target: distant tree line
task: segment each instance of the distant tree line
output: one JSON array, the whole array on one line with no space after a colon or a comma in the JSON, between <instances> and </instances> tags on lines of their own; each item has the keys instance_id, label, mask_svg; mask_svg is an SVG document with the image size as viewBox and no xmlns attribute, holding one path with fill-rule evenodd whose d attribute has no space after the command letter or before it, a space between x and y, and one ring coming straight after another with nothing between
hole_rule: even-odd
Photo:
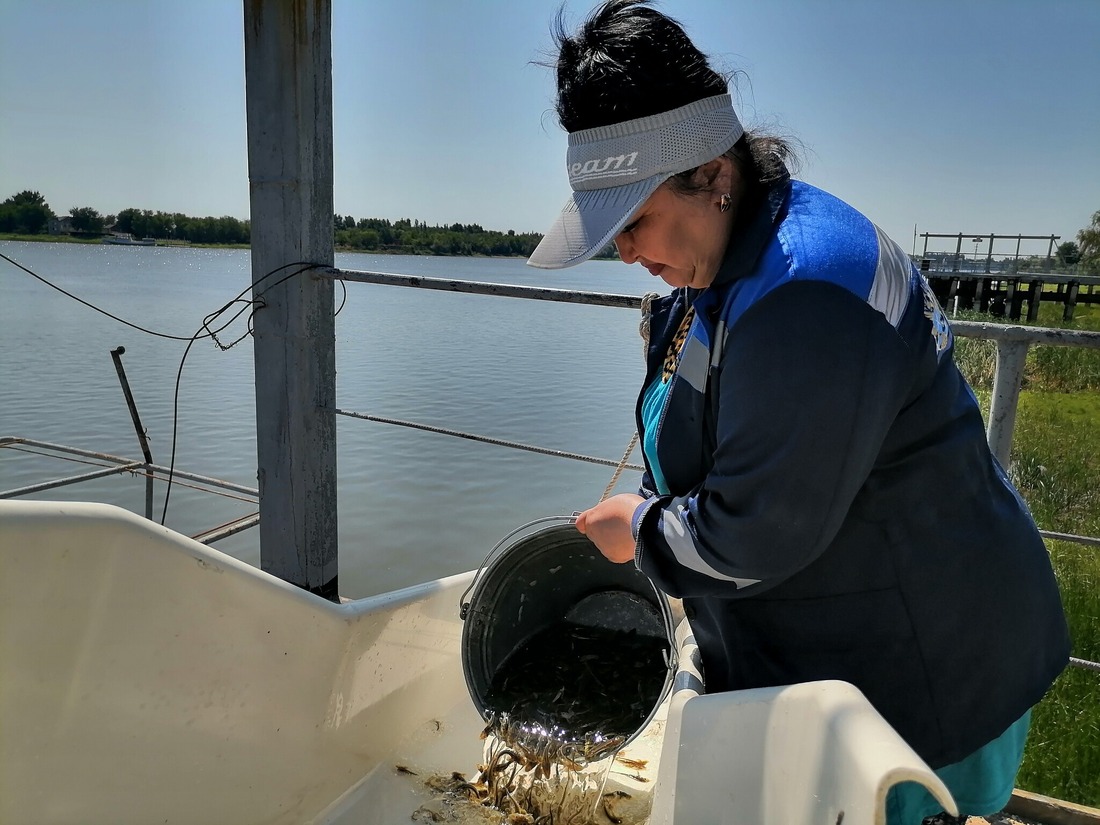
<instances>
[{"instance_id":1,"label":"distant tree line","mask_svg":"<svg viewBox=\"0 0 1100 825\"><path fill-rule=\"evenodd\" d=\"M56 217L40 193L27 190L10 197L0 203L0 232L27 234L47 233L49 220Z\"/></svg>"},{"instance_id":2,"label":"distant tree line","mask_svg":"<svg viewBox=\"0 0 1100 825\"><path fill-rule=\"evenodd\" d=\"M103 235L111 232L129 234L139 238L151 237L161 240L180 240L201 244L248 244L250 239L250 222L231 217L192 217L177 213L156 212L132 208L124 209L117 215L104 215L92 207L73 207L67 217L68 226L73 234L89 236ZM58 218L43 196L35 191L26 190L10 197L0 203L0 232L27 235L48 234L50 221Z\"/></svg>"},{"instance_id":3,"label":"distant tree line","mask_svg":"<svg viewBox=\"0 0 1100 825\"><path fill-rule=\"evenodd\" d=\"M334 240L337 247L357 251L428 255L485 256L529 256L542 238L541 234L488 230L478 224L429 225L425 222L411 219L356 218L337 214L334 218ZM250 240L250 221L229 217L193 217L177 213L127 208L114 215L103 215L91 207L74 207L66 218L73 234L92 236L111 232L129 234L137 238L183 241L199 244L248 244ZM0 203L0 232L32 235L48 233L51 219L58 218L40 193L27 190ZM615 259L617 255L612 244L596 257Z\"/></svg>"},{"instance_id":4,"label":"distant tree line","mask_svg":"<svg viewBox=\"0 0 1100 825\"><path fill-rule=\"evenodd\" d=\"M378 218L367 218L356 221L355 217L335 215L335 242L338 247L369 252L398 252L406 254L449 255L529 256L543 236L536 233L516 233L513 229L503 232L484 229L481 225L455 223L443 226L431 226L419 220L401 219L394 221Z\"/></svg>"},{"instance_id":5,"label":"distant tree line","mask_svg":"<svg viewBox=\"0 0 1100 825\"><path fill-rule=\"evenodd\" d=\"M177 240L200 244L240 244L247 245L250 241L250 221L227 216L217 217L191 217L183 214L128 208L119 212L111 231L130 234L138 238L152 237L161 240Z\"/></svg>"}]
</instances>

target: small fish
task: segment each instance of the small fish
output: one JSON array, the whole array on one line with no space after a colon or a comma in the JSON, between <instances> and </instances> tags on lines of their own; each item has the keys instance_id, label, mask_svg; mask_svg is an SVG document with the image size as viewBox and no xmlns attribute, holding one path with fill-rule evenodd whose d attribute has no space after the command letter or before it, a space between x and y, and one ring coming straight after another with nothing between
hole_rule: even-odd
<instances>
[{"instance_id":1,"label":"small fish","mask_svg":"<svg viewBox=\"0 0 1100 825\"><path fill-rule=\"evenodd\" d=\"M613 825L621 825L623 818L617 811L612 803L612 800L606 797L602 801L602 809L605 815Z\"/></svg>"},{"instance_id":2,"label":"small fish","mask_svg":"<svg viewBox=\"0 0 1100 825\"><path fill-rule=\"evenodd\" d=\"M473 802L478 802L486 796L488 796L488 792L487 788L481 788L468 782L463 782L455 786L454 793L466 793Z\"/></svg>"}]
</instances>

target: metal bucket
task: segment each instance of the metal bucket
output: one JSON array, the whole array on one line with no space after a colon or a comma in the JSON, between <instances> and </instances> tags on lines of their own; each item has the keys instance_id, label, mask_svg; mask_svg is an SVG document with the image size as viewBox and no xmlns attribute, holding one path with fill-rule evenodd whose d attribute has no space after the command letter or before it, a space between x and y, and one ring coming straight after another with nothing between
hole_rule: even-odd
<instances>
[{"instance_id":1,"label":"metal bucket","mask_svg":"<svg viewBox=\"0 0 1100 825\"><path fill-rule=\"evenodd\" d=\"M614 564L603 557L593 543L576 529L573 517L560 516L536 520L512 532L491 550L461 599L462 632L461 661L470 695L481 716L488 721L491 715L487 700L493 679L515 651L535 636L563 622L611 631L630 632L665 640L668 653L659 669L645 675L660 692L646 719L625 740L629 742L645 729L671 688L676 669L673 617L668 600L634 564ZM563 681L568 679L570 668L580 667L580 662L559 662Z\"/></svg>"}]
</instances>

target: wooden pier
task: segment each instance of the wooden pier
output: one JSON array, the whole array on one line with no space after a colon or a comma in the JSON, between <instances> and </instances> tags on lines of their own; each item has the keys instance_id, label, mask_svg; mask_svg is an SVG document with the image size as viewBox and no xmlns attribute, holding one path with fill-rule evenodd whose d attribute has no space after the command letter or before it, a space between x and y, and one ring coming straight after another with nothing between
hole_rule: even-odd
<instances>
[{"instance_id":1,"label":"wooden pier","mask_svg":"<svg viewBox=\"0 0 1100 825\"><path fill-rule=\"evenodd\" d=\"M999 318L1020 320L1023 315L1023 303L1027 302L1027 321L1037 321L1041 300L1053 300L1063 305L1063 321L1072 320L1076 304L1100 303L1100 295L1095 294L1095 287L1100 284L1100 277L1076 274L1055 255L1055 246L1061 236L984 233L921 233L925 245L920 256L913 255L913 259L928 279L937 298L944 307L973 310ZM1047 243L1045 255L1020 255L1023 241ZM931 239L954 241L954 251L931 251L928 244ZM994 252L997 241L1015 243L1012 253ZM974 254L962 251L964 242L974 243ZM977 251L982 243L987 247L982 254ZM1057 265L1070 271L1057 271Z\"/></svg>"},{"instance_id":2,"label":"wooden pier","mask_svg":"<svg viewBox=\"0 0 1100 825\"><path fill-rule=\"evenodd\" d=\"M1063 320L1071 321L1077 304L1100 304L1100 291L1095 290L1100 283L1100 277L1050 272L1030 272L998 273L933 270L922 260L921 267L941 305L948 309L953 309L957 298L959 309L988 313L994 317L1020 320L1023 315L1023 303L1027 303L1026 320L1037 321L1040 301L1055 301L1063 306Z\"/></svg>"}]
</instances>

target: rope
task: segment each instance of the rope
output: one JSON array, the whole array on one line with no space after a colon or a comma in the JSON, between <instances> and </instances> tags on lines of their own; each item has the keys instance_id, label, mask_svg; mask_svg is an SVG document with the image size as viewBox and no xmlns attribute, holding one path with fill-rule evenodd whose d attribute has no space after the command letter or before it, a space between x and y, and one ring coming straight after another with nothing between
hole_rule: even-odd
<instances>
[{"instance_id":1,"label":"rope","mask_svg":"<svg viewBox=\"0 0 1100 825\"><path fill-rule=\"evenodd\" d=\"M332 410L336 414L379 423L392 424L435 433L459 437L483 443L519 449L544 455L564 458L613 467L621 463L611 459L605 459L582 454L540 447L507 440L494 438L442 427L346 410L337 408ZM643 466L633 465L624 465L628 469L643 470Z\"/></svg>"},{"instance_id":2,"label":"rope","mask_svg":"<svg viewBox=\"0 0 1100 825\"><path fill-rule=\"evenodd\" d=\"M637 444L638 440L638 434L636 431L632 436L624 454L614 472L610 481L604 491L600 499L601 502L607 499L616 485L622 473L627 466L627 460Z\"/></svg>"},{"instance_id":3,"label":"rope","mask_svg":"<svg viewBox=\"0 0 1100 825\"><path fill-rule=\"evenodd\" d=\"M639 334L643 341L643 358L647 357L651 330L652 302L660 296L656 293L650 292L644 295L641 300L641 312L642 316L639 326ZM600 503L607 499L616 485L624 470L629 466L633 469L645 469L631 465L627 465L627 460L637 445L639 438L639 434L636 430L632 435L629 443L622 457L600 499Z\"/></svg>"},{"instance_id":4,"label":"rope","mask_svg":"<svg viewBox=\"0 0 1100 825\"><path fill-rule=\"evenodd\" d=\"M649 292L644 295L641 300L641 308L642 318L639 325L639 334L643 341L643 357L648 356L648 347L650 336L652 312L651 307L653 301L659 297L658 293Z\"/></svg>"},{"instance_id":5,"label":"rope","mask_svg":"<svg viewBox=\"0 0 1100 825\"><path fill-rule=\"evenodd\" d=\"M627 469L641 471L645 469L643 465L629 464L628 460L638 441L638 432L634 433L626 450L618 462L582 454L541 447L503 439L499 439L448 428L335 408L332 411L336 414L374 422L397 425L429 432L463 438L477 442L523 450L539 454L587 462L615 468L611 481L605 490L601 501L607 498L622 474ZM660 296L656 293L647 293L641 300L642 319L639 326L639 333L643 339L644 346L648 348L652 301Z\"/></svg>"},{"instance_id":6,"label":"rope","mask_svg":"<svg viewBox=\"0 0 1100 825\"><path fill-rule=\"evenodd\" d=\"M1100 673L1100 663L1090 661L1074 657L1070 657L1070 664L1073 666L1094 671Z\"/></svg>"}]
</instances>

